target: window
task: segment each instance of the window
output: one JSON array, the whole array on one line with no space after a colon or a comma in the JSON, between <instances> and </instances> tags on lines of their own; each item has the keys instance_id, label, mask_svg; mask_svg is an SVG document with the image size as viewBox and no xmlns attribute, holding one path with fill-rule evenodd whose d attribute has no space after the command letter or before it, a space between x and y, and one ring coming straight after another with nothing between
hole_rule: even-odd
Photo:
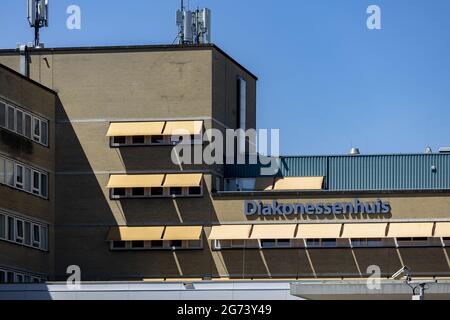
<instances>
[{"instance_id":1,"label":"window","mask_svg":"<svg viewBox=\"0 0 450 320\"><path fill-rule=\"evenodd\" d=\"M8 230L7 228L8 233L8 237L7 237L9 241L15 241L15 235L14 222L14 218L10 217L8 217Z\"/></svg>"},{"instance_id":2,"label":"window","mask_svg":"<svg viewBox=\"0 0 450 320\"><path fill-rule=\"evenodd\" d=\"M144 248L145 244L145 242L143 241L132 241L131 244L131 248L135 249L139 249Z\"/></svg>"},{"instance_id":3,"label":"window","mask_svg":"<svg viewBox=\"0 0 450 320\"><path fill-rule=\"evenodd\" d=\"M307 239L306 242L307 247L319 247L321 246L321 242L320 239Z\"/></svg>"},{"instance_id":4,"label":"window","mask_svg":"<svg viewBox=\"0 0 450 320\"><path fill-rule=\"evenodd\" d=\"M288 239L278 239L277 242L277 247L290 247L291 245L291 241Z\"/></svg>"},{"instance_id":5,"label":"window","mask_svg":"<svg viewBox=\"0 0 450 320\"><path fill-rule=\"evenodd\" d=\"M24 221L17 219L16 220L16 237L15 241L18 243L23 243L24 241Z\"/></svg>"},{"instance_id":6,"label":"window","mask_svg":"<svg viewBox=\"0 0 450 320\"><path fill-rule=\"evenodd\" d=\"M154 196L162 196L164 194L163 189L163 188L158 187L154 187L152 188L151 189L151 195Z\"/></svg>"},{"instance_id":7,"label":"window","mask_svg":"<svg viewBox=\"0 0 450 320\"><path fill-rule=\"evenodd\" d=\"M272 248L276 247L276 240L270 239L271 240L267 239L265 240L261 240L261 248Z\"/></svg>"},{"instance_id":8,"label":"window","mask_svg":"<svg viewBox=\"0 0 450 320\"><path fill-rule=\"evenodd\" d=\"M10 186L15 186L14 179L14 163L10 161L6 160L5 161L5 168L6 184Z\"/></svg>"},{"instance_id":9,"label":"window","mask_svg":"<svg viewBox=\"0 0 450 320\"><path fill-rule=\"evenodd\" d=\"M12 131L15 131L15 110L13 107L9 106L7 108L7 128Z\"/></svg>"},{"instance_id":10,"label":"window","mask_svg":"<svg viewBox=\"0 0 450 320\"><path fill-rule=\"evenodd\" d=\"M200 195L202 194L202 190L201 187L189 187L188 190L188 194L191 195Z\"/></svg>"},{"instance_id":11,"label":"window","mask_svg":"<svg viewBox=\"0 0 450 320\"><path fill-rule=\"evenodd\" d=\"M112 192L113 192L113 197L124 197L126 194L126 189L124 188L114 188Z\"/></svg>"},{"instance_id":12,"label":"window","mask_svg":"<svg viewBox=\"0 0 450 320\"><path fill-rule=\"evenodd\" d=\"M322 239L322 247L336 247L337 243L336 239Z\"/></svg>"},{"instance_id":13,"label":"window","mask_svg":"<svg viewBox=\"0 0 450 320\"><path fill-rule=\"evenodd\" d=\"M33 224L33 244L32 242L33 247L35 247L39 248L40 246L41 237L40 236L40 227L37 225Z\"/></svg>"},{"instance_id":14,"label":"window","mask_svg":"<svg viewBox=\"0 0 450 320\"><path fill-rule=\"evenodd\" d=\"M133 136L132 139L132 144L144 144L145 142L145 136Z\"/></svg>"},{"instance_id":15,"label":"window","mask_svg":"<svg viewBox=\"0 0 450 320\"><path fill-rule=\"evenodd\" d=\"M24 175L24 190L28 192L31 192L31 169L29 168L25 168Z\"/></svg>"},{"instance_id":16,"label":"window","mask_svg":"<svg viewBox=\"0 0 450 320\"><path fill-rule=\"evenodd\" d=\"M117 249L125 249L126 247L126 242L124 241L113 241L112 244L112 248Z\"/></svg>"},{"instance_id":17,"label":"window","mask_svg":"<svg viewBox=\"0 0 450 320\"><path fill-rule=\"evenodd\" d=\"M14 283L15 278L14 276L14 272L9 272L11 271L7 272L7 283Z\"/></svg>"},{"instance_id":18,"label":"window","mask_svg":"<svg viewBox=\"0 0 450 320\"><path fill-rule=\"evenodd\" d=\"M2 158L0 158L0 184L6 183L5 182L5 160Z\"/></svg>"},{"instance_id":19,"label":"window","mask_svg":"<svg viewBox=\"0 0 450 320\"><path fill-rule=\"evenodd\" d=\"M44 226L41 226L41 244L40 248L43 250L48 250L48 228Z\"/></svg>"},{"instance_id":20,"label":"window","mask_svg":"<svg viewBox=\"0 0 450 320\"><path fill-rule=\"evenodd\" d=\"M48 145L48 123L45 121L41 121L41 143L45 145Z\"/></svg>"},{"instance_id":21,"label":"window","mask_svg":"<svg viewBox=\"0 0 450 320\"><path fill-rule=\"evenodd\" d=\"M42 196L46 198L47 198L48 194L48 179L47 175L41 174L40 185L40 191Z\"/></svg>"},{"instance_id":22,"label":"window","mask_svg":"<svg viewBox=\"0 0 450 320\"><path fill-rule=\"evenodd\" d=\"M4 103L0 102L0 126L2 127L6 127L6 105Z\"/></svg>"},{"instance_id":23,"label":"window","mask_svg":"<svg viewBox=\"0 0 450 320\"><path fill-rule=\"evenodd\" d=\"M37 118L33 118L33 128L34 126L33 133L33 139L36 141L40 142L41 140L41 127L40 123L41 121Z\"/></svg>"},{"instance_id":24,"label":"window","mask_svg":"<svg viewBox=\"0 0 450 320\"><path fill-rule=\"evenodd\" d=\"M29 222L25 222L25 231L24 244L30 246L31 244L31 223Z\"/></svg>"},{"instance_id":25,"label":"window","mask_svg":"<svg viewBox=\"0 0 450 320\"><path fill-rule=\"evenodd\" d=\"M191 241L187 241L187 248L195 249L196 248L201 248L202 246L202 241L200 240L189 240Z\"/></svg>"},{"instance_id":26,"label":"window","mask_svg":"<svg viewBox=\"0 0 450 320\"><path fill-rule=\"evenodd\" d=\"M1 214L0 215L0 239L6 239L6 219L5 215Z\"/></svg>"},{"instance_id":27,"label":"window","mask_svg":"<svg viewBox=\"0 0 450 320\"><path fill-rule=\"evenodd\" d=\"M39 191L40 185L40 176L39 172L35 171L33 171L33 176L32 191L33 193L39 195L40 193L40 189Z\"/></svg>"},{"instance_id":28,"label":"window","mask_svg":"<svg viewBox=\"0 0 450 320\"><path fill-rule=\"evenodd\" d=\"M25 114L25 136L30 139L32 138L32 119L31 115L27 114Z\"/></svg>"},{"instance_id":29,"label":"window","mask_svg":"<svg viewBox=\"0 0 450 320\"><path fill-rule=\"evenodd\" d=\"M24 275L20 274L16 274L15 277L15 282L18 283L23 283L24 281Z\"/></svg>"},{"instance_id":30,"label":"window","mask_svg":"<svg viewBox=\"0 0 450 320\"><path fill-rule=\"evenodd\" d=\"M6 283L6 272L2 270L0 270L0 284L2 284Z\"/></svg>"},{"instance_id":31,"label":"window","mask_svg":"<svg viewBox=\"0 0 450 320\"><path fill-rule=\"evenodd\" d=\"M145 194L145 189L143 188L132 188L132 196L138 197L139 196L144 196Z\"/></svg>"},{"instance_id":32,"label":"window","mask_svg":"<svg viewBox=\"0 0 450 320\"><path fill-rule=\"evenodd\" d=\"M171 187L169 190L170 195L175 196L182 195L182 188L180 187Z\"/></svg>"},{"instance_id":33,"label":"window","mask_svg":"<svg viewBox=\"0 0 450 320\"><path fill-rule=\"evenodd\" d=\"M126 144L126 137L120 136L116 136L118 137L113 137L113 144L115 145Z\"/></svg>"},{"instance_id":34,"label":"window","mask_svg":"<svg viewBox=\"0 0 450 320\"><path fill-rule=\"evenodd\" d=\"M154 144L161 144L165 142L164 137L165 136L158 135L154 135L156 136L151 136L151 143Z\"/></svg>"},{"instance_id":35,"label":"window","mask_svg":"<svg viewBox=\"0 0 450 320\"><path fill-rule=\"evenodd\" d=\"M23 112L19 110L16 110L16 132L22 135L23 135Z\"/></svg>"},{"instance_id":36,"label":"window","mask_svg":"<svg viewBox=\"0 0 450 320\"><path fill-rule=\"evenodd\" d=\"M16 165L16 176L15 174L16 180L16 187L22 189L23 189L24 179L24 167L21 165Z\"/></svg>"},{"instance_id":37,"label":"window","mask_svg":"<svg viewBox=\"0 0 450 320\"><path fill-rule=\"evenodd\" d=\"M153 240L152 242L151 240L151 248L163 248L164 241L163 243L162 239L161 241L157 240Z\"/></svg>"},{"instance_id":38,"label":"window","mask_svg":"<svg viewBox=\"0 0 450 320\"><path fill-rule=\"evenodd\" d=\"M180 240L174 240L170 241L170 247L174 249L181 248L182 248L182 241Z\"/></svg>"}]
</instances>

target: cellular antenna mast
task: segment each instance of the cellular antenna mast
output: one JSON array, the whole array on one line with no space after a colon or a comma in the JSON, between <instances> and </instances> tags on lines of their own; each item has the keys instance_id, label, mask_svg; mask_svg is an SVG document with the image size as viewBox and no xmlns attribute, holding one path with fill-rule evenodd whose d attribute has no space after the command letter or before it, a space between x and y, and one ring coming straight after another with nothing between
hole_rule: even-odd
<instances>
[{"instance_id":1,"label":"cellular antenna mast","mask_svg":"<svg viewBox=\"0 0 450 320\"><path fill-rule=\"evenodd\" d=\"M35 29L34 46L35 48L39 48L43 46L40 42L40 29L44 27L48 27L49 15L48 16L49 10L49 0L28 0L28 20L31 27Z\"/></svg>"},{"instance_id":2,"label":"cellular antenna mast","mask_svg":"<svg viewBox=\"0 0 450 320\"><path fill-rule=\"evenodd\" d=\"M179 44L202 44L211 42L211 12L208 8L198 9L194 11L190 11L189 8L186 8L184 0L181 0L181 9L177 11L176 20L177 25L178 29L178 36Z\"/></svg>"}]
</instances>

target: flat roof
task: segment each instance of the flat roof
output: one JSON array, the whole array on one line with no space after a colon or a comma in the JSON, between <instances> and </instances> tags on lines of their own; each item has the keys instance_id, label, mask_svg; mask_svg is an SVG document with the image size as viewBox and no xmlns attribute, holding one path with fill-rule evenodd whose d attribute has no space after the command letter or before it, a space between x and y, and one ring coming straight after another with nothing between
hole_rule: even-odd
<instances>
[{"instance_id":1,"label":"flat roof","mask_svg":"<svg viewBox=\"0 0 450 320\"><path fill-rule=\"evenodd\" d=\"M81 53L92 52L121 52L144 51L182 51L205 50L216 50L256 80L258 80L257 76L248 70L223 50L214 44L203 44L183 45L176 44L172 45L136 45L114 46L97 46L75 47L38 48L38 49L29 47L29 53L72 53L77 52ZM5 54L15 54L19 51L16 47L15 49L0 49L0 55Z\"/></svg>"},{"instance_id":2,"label":"flat roof","mask_svg":"<svg viewBox=\"0 0 450 320\"><path fill-rule=\"evenodd\" d=\"M18 72L0 63L0 69L2 69L19 77L39 87L52 93L56 95L57 93L57 92L53 90L30 78L25 76Z\"/></svg>"}]
</instances>

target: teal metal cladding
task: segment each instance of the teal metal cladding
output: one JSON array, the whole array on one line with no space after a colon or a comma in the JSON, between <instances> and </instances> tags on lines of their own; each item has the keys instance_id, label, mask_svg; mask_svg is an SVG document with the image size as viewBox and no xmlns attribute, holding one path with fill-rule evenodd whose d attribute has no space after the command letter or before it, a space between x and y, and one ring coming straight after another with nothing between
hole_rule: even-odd
<instances>
[{"instance_id":1,"label":"teal metal cladding","mask_svg":"<svg viewBox=\"0 0 450 320\"><path fill-rule=\"evenodd\" d=\"M450 189L450 154L406 154L404 155L371 155L349 156L315 156L281 157L281 167L278 176L292 177L325 176L325 189L332 191L409 190ZM260 177L260 165L227 165L226 170L226 177Z\"/></svg>"}]
</instances>

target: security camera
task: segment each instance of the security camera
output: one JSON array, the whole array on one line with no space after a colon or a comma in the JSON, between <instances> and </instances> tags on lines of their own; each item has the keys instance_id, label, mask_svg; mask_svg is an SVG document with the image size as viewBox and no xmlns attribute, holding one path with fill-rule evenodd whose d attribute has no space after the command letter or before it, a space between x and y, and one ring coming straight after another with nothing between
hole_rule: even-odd
<instances>
[{"instance_id":1,"label":"security camera","mask_svg":"<svg viewBox=\"0 0 450 320\"><path fill-rule=\"evenodd\" d=\"M404 266L403 267L393 274L391 277L392 280L399 280L403 278L404 276L409 277L410 275L410 269L408 267Z\"/></svg>"}]
</instances>

